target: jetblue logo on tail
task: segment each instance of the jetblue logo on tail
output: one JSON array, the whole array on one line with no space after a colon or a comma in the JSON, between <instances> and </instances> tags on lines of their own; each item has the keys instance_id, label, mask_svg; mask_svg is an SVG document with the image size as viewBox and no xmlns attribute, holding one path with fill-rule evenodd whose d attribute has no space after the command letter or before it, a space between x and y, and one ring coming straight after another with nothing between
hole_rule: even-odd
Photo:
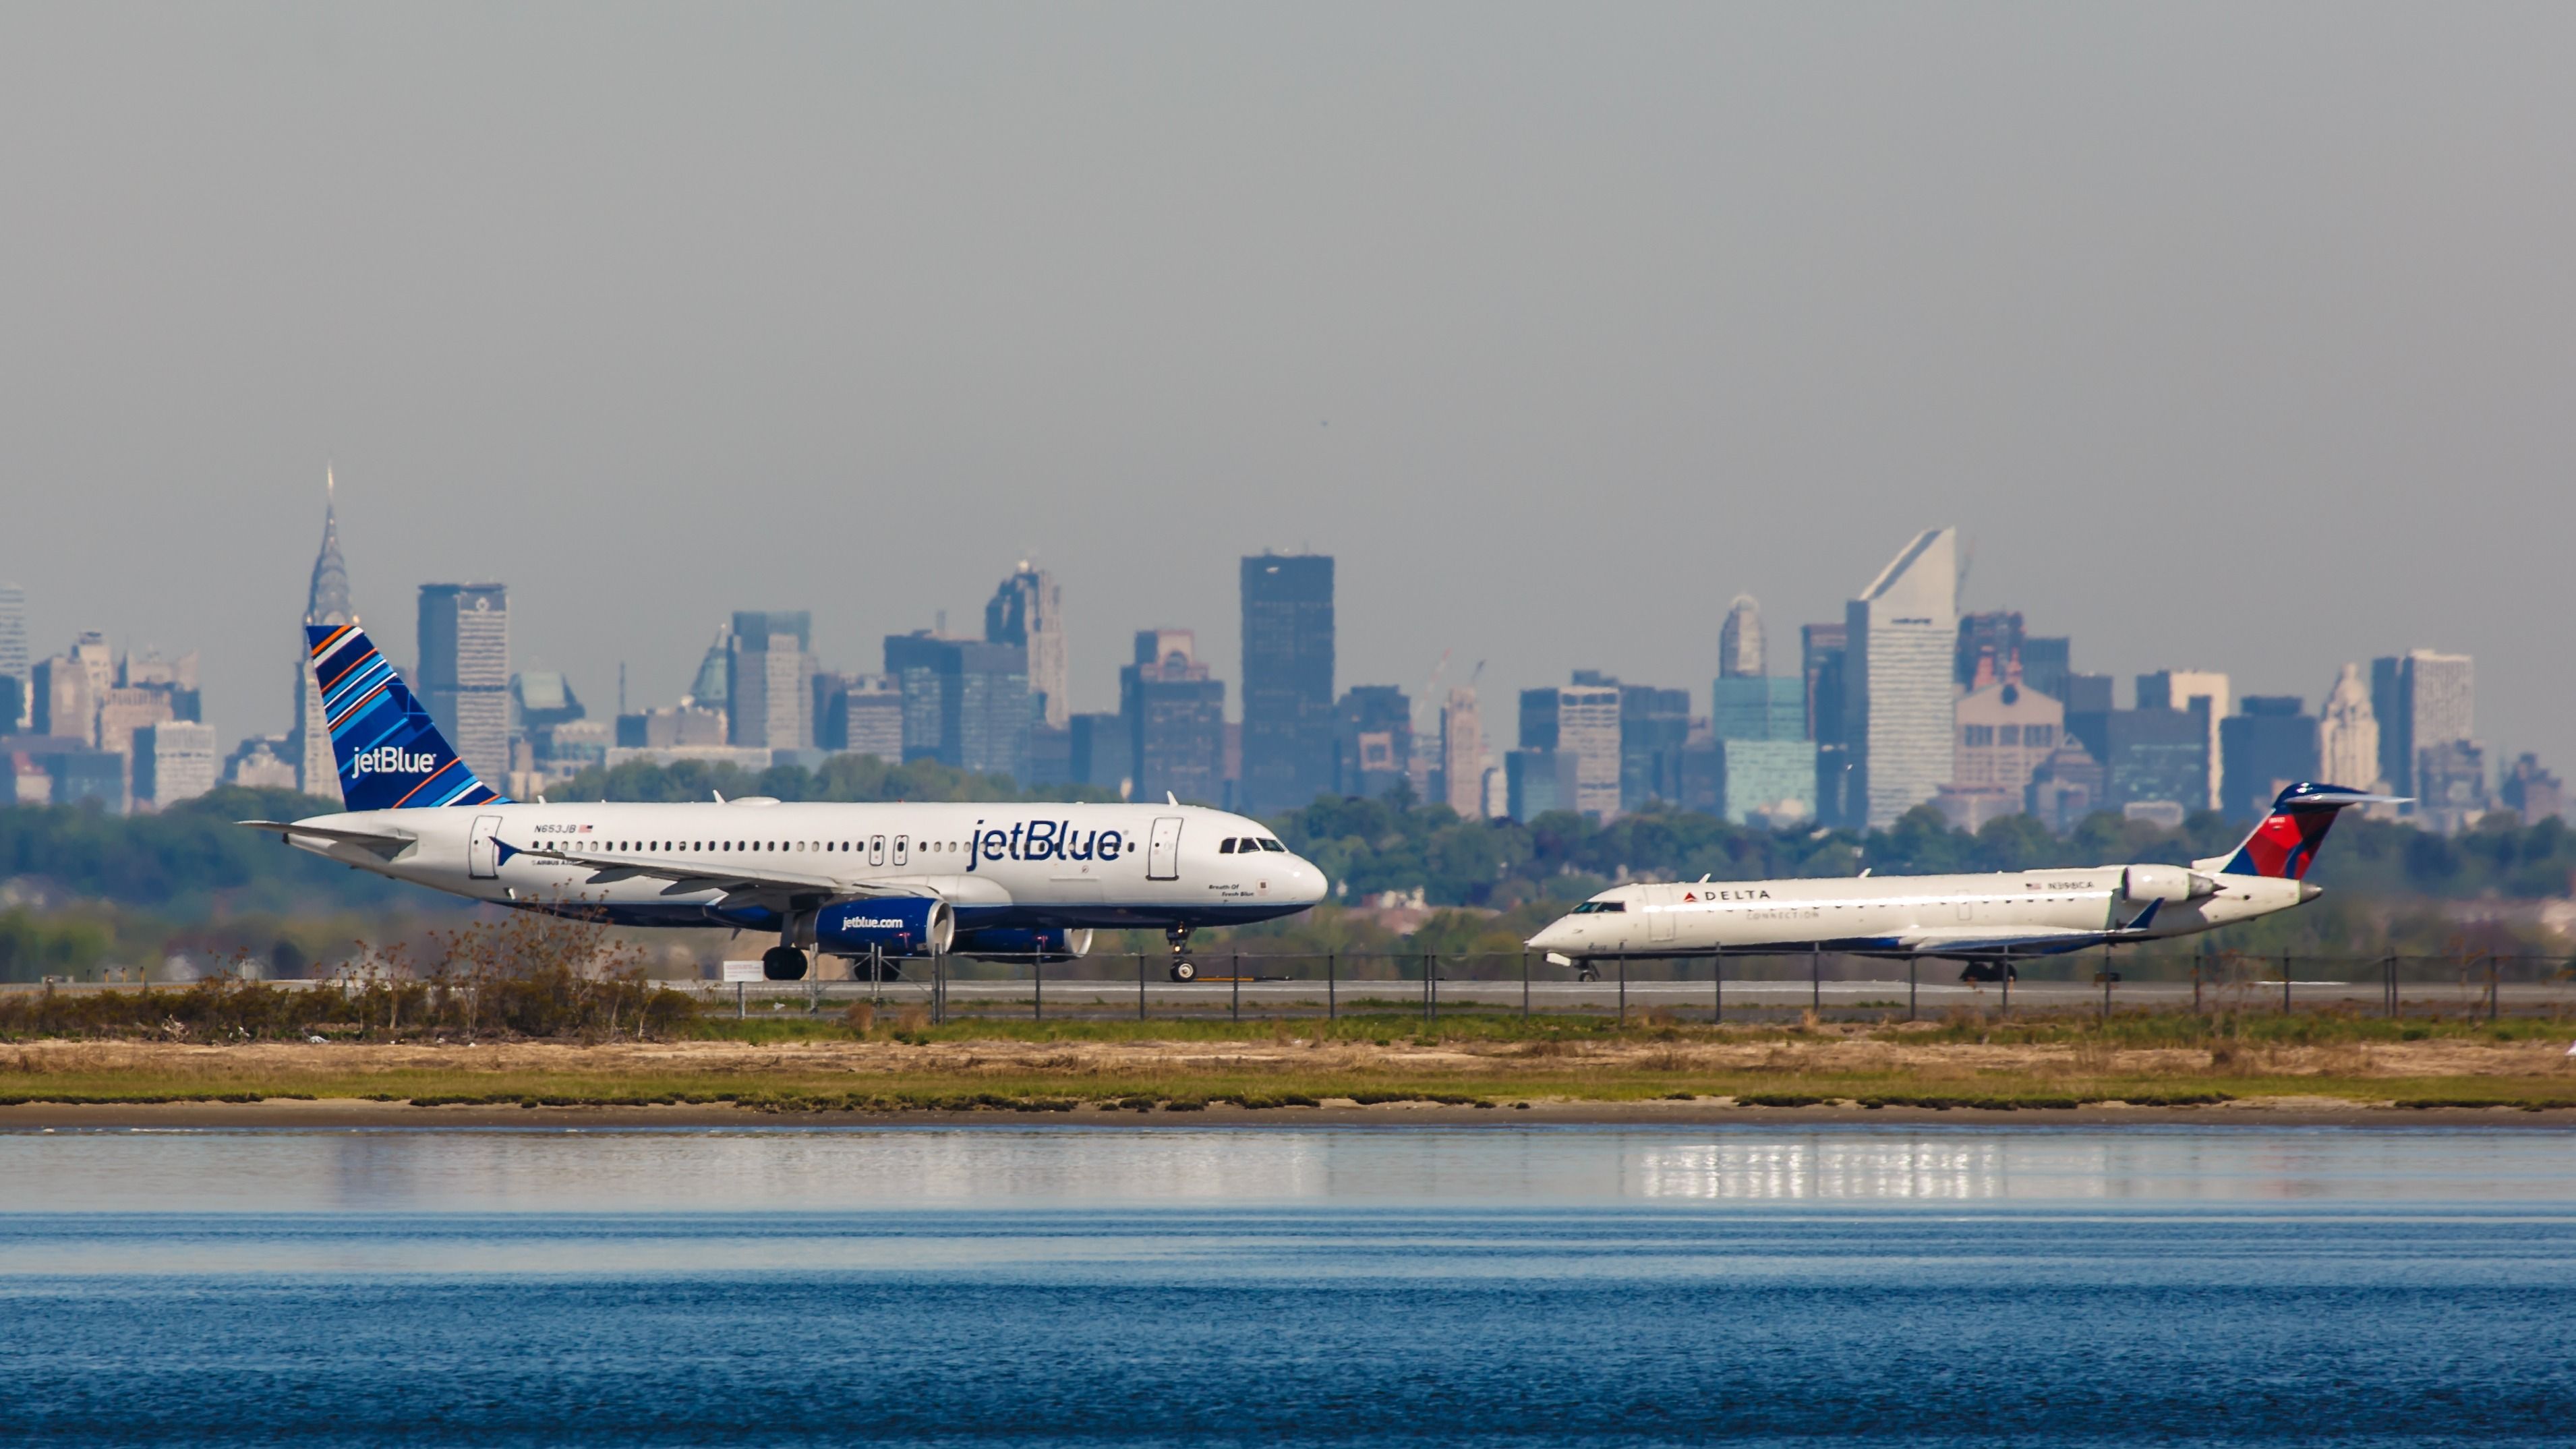
<instances>
[{"instance_id":1,"label":"jetblue logo on tail","mask_svg":"<svg viewBox=\"0 0 2576 1449\"><path fill-rule=\"evenodd\" d=\"M502 798L464 764L399 678L358 626L307 626L308 647L346 806L355 811L486 804Z\"/></svg>"}]
</instances>

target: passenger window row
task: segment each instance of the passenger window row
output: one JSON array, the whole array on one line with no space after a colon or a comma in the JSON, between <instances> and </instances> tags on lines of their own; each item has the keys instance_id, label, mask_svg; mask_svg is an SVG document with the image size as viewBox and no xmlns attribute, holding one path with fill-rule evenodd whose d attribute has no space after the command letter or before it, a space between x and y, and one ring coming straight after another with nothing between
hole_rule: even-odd
<instances>
[{"instance_id":1,"label":"passenger window row","mask_svg":"<svg viewBox=\"0 0 2576 1449\"><path fill-rule=\"evenodd\" d=\"M621 840L604 843L603 848L613 853L800 851L882 854L886 842L882 836L872 841L753 841L641 842ZM922 852L952 853L962 849L956 842L920 842ZM901 863L909 848L908 837L896 836L893 845L897 863ZM1285 848L1272 842L1266 848L1277 850ZM1248 841L1245 850L1253 849Z\"/></svg>"}]
</instances>

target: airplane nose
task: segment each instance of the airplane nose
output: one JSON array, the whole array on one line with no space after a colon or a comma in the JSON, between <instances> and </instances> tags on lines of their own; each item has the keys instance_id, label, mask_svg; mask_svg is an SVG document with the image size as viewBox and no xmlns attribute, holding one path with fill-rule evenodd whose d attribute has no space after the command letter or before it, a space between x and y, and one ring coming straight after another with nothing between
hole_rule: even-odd
<instances>
[{"instance_id":1,"label":"airplane nose","mask_svg":"<svg viewBox=\"0 0 2576 1449\"><path fill-rule=\"evenodd\" d=\"M1317 867L1301 858L1293 868L1292 889L1297 897L1309 905L1321 902L1327 893L1324 875Z\"/></svg>"},{"instance_id":2,"label":"airplane nose","mask_svg":"<svg viewBox=\"0 0 2576 1449\"><path fill-rule=\"evenodd\" d=\"M1566 921L1561 918L1546 926L1528 940L1527 945L1532 950L1544 951L1563 948L1574 944L1574 933Z\"/></svg>"}]
</instances>

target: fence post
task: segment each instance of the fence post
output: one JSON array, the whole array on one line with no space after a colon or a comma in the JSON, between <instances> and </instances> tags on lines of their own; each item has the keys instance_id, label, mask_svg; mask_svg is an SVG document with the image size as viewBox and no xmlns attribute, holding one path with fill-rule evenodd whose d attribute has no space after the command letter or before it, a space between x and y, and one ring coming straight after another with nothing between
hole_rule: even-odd
<instances>
[{"instance_id":1,"label":"fence post","mask_svg":"<svg viewBox=\"0 0 2576 1449\"><path fill-rule=\"evenodd\" d=\"M1522 994L1522 1017L1526 1021L1530 1014L1530 953L1525 949L1520 956Z\"/></svg>"},{"instance_id":2,"label":"fence post","mask_svg":"<svg viewBox=\"0 0 2576 1449\"><path fill-rule=\"evenodd\" d=\"M2488 1020L2491 1024L2497 1020L2498 1014L2499 982L2499 969L2500 959L2498 955L2490 952L2488 962Z\"/></svg>"},{"instance_id":3,"label":"fence post","mask_svg":"<svg viewBox=\"0 0 2576 1449\"><path fill-rule=\"evenodd\" d=\"M1424 964L1427 997L1431 1022L1436 1028L1439 1006L1437 987L1437 954L1425 953Z\"/></svg>"},{"instance_id":4,"label":"fence post","mask_svg":"<svg viewBox=\"0 0 2576 1449\"><path fill-rule=\"evenodd\" d=\"M933 1002L933 1024L945 1024L946 990L947 981L945 969L946 957L944 953L934 957Z\"/></svg>"},{"instance_id":5,"label":"fence post","mask_svg":"<svg viewBox=\"0 0 2576 1449\"><path fill-rule=\"evenodd\" d=\"M1712 1000L1712 1025L1720 1025L1723 1021L1723 947L1716 947L1712 956L1713 995Z\"/></svg>"},{"instance_id":6,"label":"fence post","mask_svg":"<svg viewBox=\"0 0 2576 1449\"><path fill-rule=\"evenodd\" d=\"M1044 958L1042 954L1032 956L1033 982L1033 1020L1043 1022L1043 974Z\"/></svg>"},{"instance_id":7,"label":"fence post","mask_svg":"<svg viewBox=\"0 0 2576 1449\"><path fill-rule=\"evenodd\" d=\"M2001 986L2001 1005L1999 1014L2000 1018L2008 1018L2010 1009L2010 993L2015 973L2014 964L2008 955L2002 963Z\"/></svg>"},{"instance_id":8,"label":"fence post","mask_svg":"<svg viewBox=\"0 0 2576 1449\"><path fill-rule=\"evenodd\" d=\"M1917 1000L1919 988L1919 955L1909 954L1909 990L1907 1014L1907 1021L1914 1021L1917 1016Z\"/></svg>"},{"instance_id":9,"label":"fence post","mask_svg":"<svg viewBox=\"0 0 2576 1449\"><path fill-rule=\"evenodd\" d=\"M2282 1010L2286 1016L2293 1010L2291 982L2292 972L2292 957L2285 949L2281 957L2282 987Z\"/></svg>"},{"instance_id":10,"label":"fence post","mask_svg":"<svg viewBox=\"0 0 2576 1449\"><path fill-rule=\"evenodd\" d=\"M1145 957L1140 953L1136 958L1138 1001L1138 1021L1147 1020Z\"/></svg>"},{"instance_id":11,"label":"fence post","mask_svg":"<svg viewBox=\"0 0 2576 1449\"><path fill-rule=\"evenodd\" d=\"M1328 1021L1337 1020L1337 953L1328 952L1327 959Z\"/></svg>"},{"instance_id":12,"label":"fence post","mask_svg":"<svg viewBox=\"0 0 2576 1449\"><path fill-rule=\"evenodd\" d=\"M747 984L737 980L737 1020L744 1019L747 1013ZM47 991L50 996L50 983Z\"/></svg>"},{"instance_id":13,"label":"fence post","mask_svg":"<svg viewBox=\"0 0 2576 1449\"><path fill-rule=\"evenodd\" d=\"M1233 1021L1240 1022L1241 973L1239 951L1232 954L1230 974L1231 990L1230 1015Z\"/></svg>"},{"instance_id":14,"label":"fence post","mask_svg":"<svg viewBox=\"0 0 2576 1449\"><path fill-rule=\"evenodd\" d=\"M1626 1020L1628 959L1623 949L1620 957L1617 1006L1619 1024L1624 1026Z\"/></svg>"},{"instance_id":15,"label":"fence post","mask_svg":"<svg viewBox=\"0 0 2576 1449\"><path fill-rule=\"evenodd\" d=\"M2192 967L2192 1003L2195 1016L2202 1014L2203 1006L2203 975L2204 963L2208 959L2205 944L2195 955Z\"/></svg>"},{"instance_id":16,"label":"fence post","mask_svg":"<svg viewBox=\"0 0 2576 1449\"><path fill-rule=\"evenodd\" d=\"M1811 946L1811 1009L1820 1015L1821 1009L1821 947L1819 943Z\"/></svg>"},{"instance_id":17,"label":"fence post","mask_svg":"<svg viewBox=\"0 0 2576 1449\"><path fill-rule=\"evenodd\" d=\"M2392 1021L2400 1017L2399 995L2397 981L2397 957L2392 953L2384 959L2384 992L2386 1013Z\"/></svg>"}]
</instances>

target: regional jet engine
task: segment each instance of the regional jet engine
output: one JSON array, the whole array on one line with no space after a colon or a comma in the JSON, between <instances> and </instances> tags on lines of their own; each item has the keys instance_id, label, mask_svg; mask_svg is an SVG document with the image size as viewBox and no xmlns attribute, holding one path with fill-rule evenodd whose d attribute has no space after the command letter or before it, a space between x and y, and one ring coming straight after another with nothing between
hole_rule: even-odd
<instances>
[{"instance_id":1,"label":"regional jet engine","mask_svg":"<svg viewBox=\"0 0 2576 1449\"><path fill-rule=\"evenodd\" d=\"M2141 905L2158 901L2177 904L2217 895L2221 887L2212 878L2178 866L2149 864L2126 867L2122 878L2122 895L2129 903Z\"/></svg>"}]
</instances>

